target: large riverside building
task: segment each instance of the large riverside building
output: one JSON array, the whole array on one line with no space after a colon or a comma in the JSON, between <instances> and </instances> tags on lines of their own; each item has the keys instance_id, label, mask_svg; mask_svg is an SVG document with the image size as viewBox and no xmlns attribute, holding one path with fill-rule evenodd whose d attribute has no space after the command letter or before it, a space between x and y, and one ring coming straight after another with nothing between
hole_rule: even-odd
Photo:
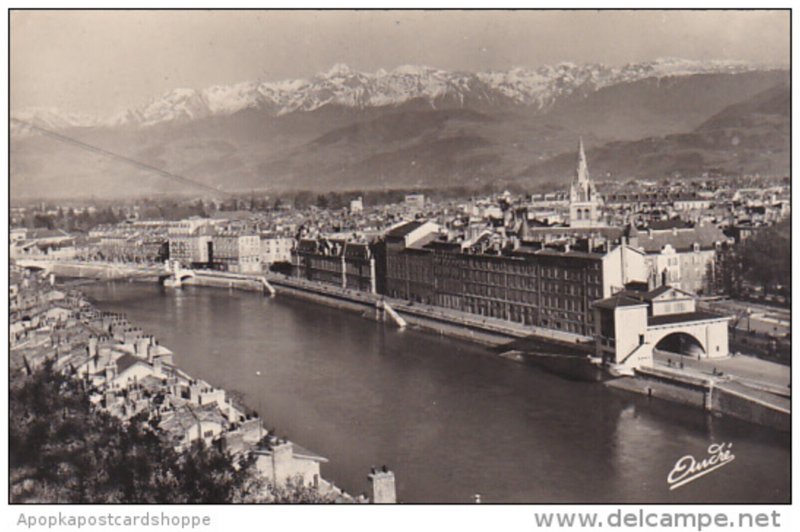
<instances>
[{"instance_id":1,"label":"large riverside building","mask_svg":"<svg viewBox=\"0 0 800 532\"><path fill-rule=\"evenodd\" d=\"M211 261L215 268L236 273L261 273L261 241L259 235L243 233L236 231L221 230L212 236L212 244L213 260Z\"/></svg>"},{"instance_id":2,"label":"large riverside building","mask_svg":"<svg viewBox=\"0 0 800 532\"><path fill-rule=\"evenodd\" d=\"M211 241L214 230L207 219L196 218L179 221L168 229L169 249L169 258L187 267L204 265L208 265L212 257Z\"/></svg>"},{"instance_id":3,"label":"large riverside building","mask_svg":"<svg viewBox=\"0 0 800 532\"><path fill-rule=\"evenodd\" d=\"M365 243L348 242L343 240L321 238L319 239L300 239L292 253L292 268L294 277L336 285L340 287L375 293L376 289L375 259L369 245Z\"/></svg>"},{"instance_id":4,"label":"large riverside building","mask_svg":"<svg viewBox=\"0 0 800 532\"><path fill-rule=\"evenodd\" d=\"M383 244L385 248L384 268L379 270L384 273L384 280L380 283L382 293L394 298L406 299L428 304L434 304L434 293L432 289L433 265L431 258L431 250L424 247L436 238L441 228L432 222L413 221L395 225L386 232Z\"/></svg>"},{"instance_id":5,"label":"large riverside building","mask_svg":"<svg viewBox=\"0 0 800 532\"><path fill-rule=\"evenodd\" d=\"M264 265L270 265L276 263L283 262L287 263L291 261L291 253L294 246L294 239L270 234L260 234L261 244L261 263Z\"/></svg>"},{"instance_id":6,"label":"large riverside building","mask_svg":"<svg viewBox=\"0 0 800 532\"><path fill-rule=\"evenodd\" d=\"M513 248L496 246L484 239L469 244L430 239L436 233L416 220L388 231L384 242L386 267L385 295L469 313L588 336L594 332L592 302L609 296L630 283L643 283L647 280L644 253L627 245L612 246L607 242L593 247L590 239L578 242L576 246L549 247L533 244Z\"/></svg>"},{"instance_id":7,"label":"large riverside building","mask_svg":"<svg viewBox=\"0 0 800 532\"><path fill-rule=\"evenodd\" d=\"M675 227L663 230L651 229L638 231L633 228L627 229L629 244L643 251L646 255L648 270L648 280L651 288L669 285L694 294L709 292L714 285L717 253L729 239L722 230L712 225L699 225L692 227Z\"/></svg>"},{"instance_id":8,"label":"large riverside building","mask_svg":"<svg viewBox=\"0 0 800 532\"><path fill-rule=\"evenodd\" d=\"M237 273L261 273L261 240L258 235L237 229L222 228L219 221L202 218L192 218L175 223L169 230L169 258L186 267L212 268Z\"/></svg>"}]
</instances>

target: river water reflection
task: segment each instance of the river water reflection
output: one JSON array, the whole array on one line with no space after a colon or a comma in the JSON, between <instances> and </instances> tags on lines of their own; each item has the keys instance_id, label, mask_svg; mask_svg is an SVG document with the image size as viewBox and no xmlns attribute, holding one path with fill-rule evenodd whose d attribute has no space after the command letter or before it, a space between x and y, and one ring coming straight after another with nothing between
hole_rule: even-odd
<instances>
[{"instance_id":1,"label":"river water reflection","mask_svg":"<svg viewBox=\"0 0 800 532\"><path fill-rule=\"evenodd\" d=\"M482 347L412 330L401 332L354 314L282 296L267 298L255 293L191 287L172 292L152 284L118 283L81 287L101 309L126 313L131 321L146 330L175 352L176 363L184 370L219 387L244 392L251 407L260 408L268 426L331 460L321 468L323 475L353 494L368 490L367 474L371 466L388 465L397 475L398 498L404 502L470 502L474 493L480 493L484 502L788 502L790 495L790 436L730 419L716 418L696 410L605 389L601 384L568 381L533 367L500 359ZM676 461L687 453L702 458L711 442L732 442L736 461L672 492L665 479Z\"/></svg>"}]
</instances>

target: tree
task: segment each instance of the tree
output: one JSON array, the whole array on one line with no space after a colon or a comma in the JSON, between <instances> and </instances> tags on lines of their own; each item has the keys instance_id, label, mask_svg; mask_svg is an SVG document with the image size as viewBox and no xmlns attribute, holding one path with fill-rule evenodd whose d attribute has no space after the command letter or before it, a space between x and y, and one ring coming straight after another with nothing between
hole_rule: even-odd
<instances>
[{"instance_id":1,"label":"tree","mask_svg":"<svg viewBox=\"0 0 800 532\"><path fill-rule=\"evenodd\" d=\"M53 370L50 361L43 368L13 381L10 392L11 399L9 412L11 423L9 442L11 499L16 502L143 503L206 502L229 501L232 497L234 473L228 458L214 448L194 448L188 453L178 454L147 424L144 417L135 418L126 424L104 412L94 409L81 382ZM230 473L220 473L227 468Z\"/></svg>"},{"instance_id":2,"label":"tree","mask_svg":"<svg viewBox=\"0 0 800 532\"><path fill-rule=\"evenodd\" d=\"M303 502L335 502L337 495L324 495L296 480L283 487L271 486L257 470L253 456L236 463L227 451L198 442L183 452L176 452L170 443L160 438L156 422L145 412L125 422L92 407L85 382L53 370L52 360L27 375L17 375L10 384L9 424L10 498L12 502L71 503L158 503Z\"/></svg>"},{"instance_id":3,"label":"tree","mask_svg":"<svg viewBox=\"0 0 800 532\"><path fill-rule=\"evenodd\" d=\"M791 246L788 231L782 223L781 225L758 232L743 242L741 248L741 266L743 279L755 285L762 287L764 295L769 294L771 290L781 287L789 287L791 283L791 272L790 268L791 260L790 252Z\"/></svg>"}]
</instances>

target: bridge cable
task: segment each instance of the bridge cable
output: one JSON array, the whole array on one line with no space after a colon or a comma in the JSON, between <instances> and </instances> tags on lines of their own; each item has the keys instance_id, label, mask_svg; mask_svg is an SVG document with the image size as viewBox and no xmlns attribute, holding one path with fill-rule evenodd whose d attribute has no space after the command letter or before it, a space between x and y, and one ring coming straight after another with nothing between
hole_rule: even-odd
<instances>
[{"instance_id":1,"label":"bridge cable","mask_svg":"<svg viewBox=\"0 0 800 532\"><path fill-rule=\"evenodd\" d=\"M32 129L54 139L83 149L95 153L126 163L140 169L154 173L164 178L207 190L220 194L231 196L232 194L187 177L172 173L131 158L84 142L68 136L52 131L22 120L12 117L10 120Z\"/></svg>"}]
</instances>

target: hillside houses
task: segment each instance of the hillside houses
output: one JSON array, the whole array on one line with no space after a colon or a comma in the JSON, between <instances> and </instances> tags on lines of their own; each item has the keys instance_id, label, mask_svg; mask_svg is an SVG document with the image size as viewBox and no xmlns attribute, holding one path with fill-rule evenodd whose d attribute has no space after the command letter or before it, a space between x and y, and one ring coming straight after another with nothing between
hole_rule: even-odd
<instances>
[{"instance_id":1,"label":"hillside houses","mask_svg":"<svg viewBox=\"0 0 800 532\"><path fill-rule=\"evenodd\" d=\"M56 290L38 274L12 266L11 281L10 367L12 375L32 372L50 360L55 370L70 374L84 383L93 406L126 422L146 422L157 428L157 432L165 443L182 452L200 440L207 445L216 445L235 456L256 455L257 470L270 482L277 485L301 478L304 484L323 490L333 490L346 501L351 498L320 478L319 466L326 459L287 440L278 441L264 430L261 419L236 402L226 391L187 374L174 365L172 352L129 322L123 314L97 311L77 292Z\"/></svg>"}]
</instances>

